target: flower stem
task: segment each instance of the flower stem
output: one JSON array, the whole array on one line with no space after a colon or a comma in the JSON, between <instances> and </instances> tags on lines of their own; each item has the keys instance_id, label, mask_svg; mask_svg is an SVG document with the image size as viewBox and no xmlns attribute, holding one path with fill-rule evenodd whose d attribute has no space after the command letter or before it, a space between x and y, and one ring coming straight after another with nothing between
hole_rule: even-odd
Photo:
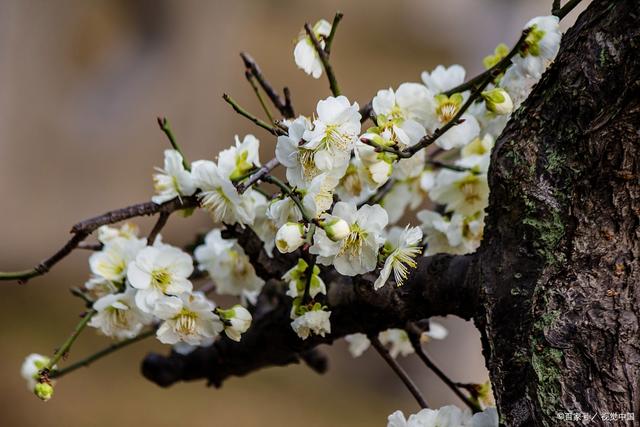
<instances>
[{"instance_id":1,"label":"flower stem","mask_svg":"<svg viewBox=\"0 0 640 427\"><path fill-rule=\"evenodd\" d=\"M470 409L474 413L481 412L481 409L479 405L471 400L461 392L460 388L456 386L456 384L427 356L422 347L420 341L420 334L413 331L407 330L411 343L416 353L426 366L438 376Z\"/></svg>"},{"instance_id":2,"label":"flower stem","mask_svg":"<svg viewBox=\"0 0 640 427\"><path fill-rule=\"evenodd\" d=\"M174 150L175 150L181 154L183 166L187 171L190 171L190 166L187 161L181 149L177 143L173 134L168 121L166 117L160 118L158 116L157 121L160 128L165 134L169 140L170 143Z\"/></svg>"},{"instance_id":3,"label":"flower stem","mask_svg":"<svg viewBox=\"0 0 640 427\"><path fill-rule=\"evenodd\" d=\"M243 108L239 106L239 104L228 95L223 93L223 99L232 106L233 109L239 114L248 119L255 124L260 127L266 130L276 136L284 134L284 131L269 125L252 114Z\"/></svg>"},{"instance_id":4,"label":"flower stem","mask_svg":"<svg viewBox=\"0 0 640 427\"><path fill-rule=\"evenodd\" d=\"M52 379L61 377L74 371L81 367L85 367L98 360L122 348L151 336L156 332L155 328L142 333L135 337L118 342L107 347L62 369L52 371L48 378Z\"/></svg>"},{"instance_id":5,"label":"flower stem","mask_svg":"<svg viewBox=\"0 0 640 427\"><path fill-rule=\"evenodd\" d=\"M60 361L62 357L66 355L69 351L78 337L85 328L91 319L97 312L96 310L92 309L85 313L81 320L76 326L73 332L67 339L56 351L45 368L42 371L50 372L55 365Z\"/></svg>"},{"instance_id":6,"label":"flower stem","mask_svg":"<svg viewBox=\"0 0 640 427\"><path fill-rule=\"evenodd\" d=\"M273 123L274 121L273 117L260 92L260 91L254 79L254 76L250 70L245 70L245 76L247 80L251 86L255 94L258 99L260 104L268 118L270 123Z\"/></svg>"}]
</instances>

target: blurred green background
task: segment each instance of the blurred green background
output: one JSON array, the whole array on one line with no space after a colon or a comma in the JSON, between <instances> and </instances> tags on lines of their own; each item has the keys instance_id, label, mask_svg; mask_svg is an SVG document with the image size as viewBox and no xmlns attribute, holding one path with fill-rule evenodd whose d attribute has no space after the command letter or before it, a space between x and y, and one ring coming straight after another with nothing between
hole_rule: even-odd
<instances>
[{"instance_id":1,"label":"blurred green background","mask_svg":"<svg viewBox=\"0 0 640 427\"><path fill-rule=\"evenodd\" d=\"M239 51L250 52L276 87L290 86L298 113L312 114L316 101L329 95L326 80L314 80L295 68L292 53L295 39L304 22L331 17L338 8L346 13L333 48L333 64L344 93L353 101L367 102L377 90L408 81L419 81L420 72L441 63L462 63L471 74L480 71L482 57L500 42L512 43L528 18L549 12L551 1L475 0L313 1L279 0L248 1L4 0L0 4L0 270L29 268L64 243L70 226L83 218L151 198L153 166L160 166L167 143L154 121L157 115L167 115L188 159L213 158L218 151L232 143L234 134L255 133L262 141L263 161L273 153L274 138L235 115L220 97L225 91L253 112L261 111L244 77ZM76 322L82 304L68 294L68 288L82 284L88 276L87 252L76 252L47 275L24 286L4 283L0 307L0 376L0 426L131 426L135 425L334 426L385 426L387 415L397 409L416 412L415 402L378 356L370 351L359 359L351 359L343 342L329 349L332 369L321 377L303 366L269 369L244 378L228 380L220 390L206 388L203 382L181 384L165 390L145 381L139 373L139 363L148 350L167 351L153 340L142 342L59 381L54 398L44 405L27 391L18 371L24 356L32 352L49 354L63 341ZM451 337L428 345L435 360L457 380L483 382L486 376L476 329L460 319L444 319ZM459 402L412 357L401 360L434 406ZM173 217L163 235L177 245L189 242L195 232L211 226L205 215L197 214L188 219ZM71 361L109 343L89 329L72 350ZM143 233L151 229L149 220L139 220Z\"/></svg>"}]
</instances>

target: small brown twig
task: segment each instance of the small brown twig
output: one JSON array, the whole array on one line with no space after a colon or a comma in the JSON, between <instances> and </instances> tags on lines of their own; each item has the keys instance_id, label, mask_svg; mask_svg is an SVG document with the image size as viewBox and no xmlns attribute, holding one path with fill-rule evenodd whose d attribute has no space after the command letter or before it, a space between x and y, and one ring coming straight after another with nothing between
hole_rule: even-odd
<instances>
[{"instance_id":1,"label":"small brown twig","mask_svg":"<svg viewBox=\"0 0 640 427\"><path fill-rule=\"evenodd\" d=\"M288 89L285 88L285 99L283 100L281 96L273 89L273 87L264 76L256 61L248 54L243 52L240 55L246 68L250 71L267 95L273 104L285 118L292 118L296 116L291 105L291 101L287 99L287 95Z\"/></svg>"},{"instance_id":2,"label":"small brown twig","mask_svg":"<svg viewBox=\"0 0 640 427\"><path fill-rule=\"evenodd\" d=\"M166 224L171 213L169 212L161 212L158 217L157 221L148 236L147 241L147 245L149 246L153 245L158 235L162 229Z\"/></svg>"},{"instance_id":3,"label":"small brown twig","mask_svg":"<svg viewBox=\"0 0 640 427\"><path fill-rule=\"evenodd\" d=\"M337 97L341 94L333 69L330 62L328 53L323 48L320 44L320 42L316 36L308 23L304 23L304 28L316 51L319 57L327 76L332 94Z\"/></svg>"},{"instance_id":4,"label":"small brown twig","mask_svg":"<svg viewBox=\"0 0 640 427\"><path fill-rule=\"evenodd\" d=\"M407 388L419 404L421 408L428 408L428 405L417 387L405 371L389 353L379 340L377 336L372 334L368 337L372 345L402 381Z\"/></svg>"}]
</instances>

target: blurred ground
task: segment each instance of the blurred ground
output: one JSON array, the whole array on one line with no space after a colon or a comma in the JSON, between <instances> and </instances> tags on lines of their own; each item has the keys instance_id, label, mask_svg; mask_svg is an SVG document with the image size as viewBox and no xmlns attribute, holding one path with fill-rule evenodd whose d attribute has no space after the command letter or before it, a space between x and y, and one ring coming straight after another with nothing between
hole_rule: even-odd
<instances>
[{"instance_id":1,"label":"blurred ground","mask_svg":"<svg viewBox=\"0 0 640 427\"><path fill-rule=\"evenodd\" d=\"M333 48L334 67L344 93L351 99L366 103L378 89L418 80L421 72L441 63L462 63L472 74L480 70L481 58L500 42L512 43L528 18L549 12L551 1L470 0L322 1L267 0L259 1L161 1L1 0L0 11L0 270L29 268L64 242L70 225L83 218L150 198L152 168L161 164L165 141L154 120L157 115L167 115L188 158L210 158L232 142L233 134L255 133L262 141L264 160L276 141L237 116L220 99L225 91L251 110L260 111L244 78L238 51L250 52L276 87L290 86L297 112L311 114L318 99L328 96L326 80L314 80L295 68L292 56L293 42L305 20L330 19L338 8L346 14ZM163 350L150 339L59 381L53 401L43 405L26 391L18 370L24 356L32 351L50 354L74 326L80 306L66 291L87 278L86 253L76 253L54 269L50 275L33 280L26 286L4 285L0 308L0 378L0 397L4 403L0 416L1 426L232 425L382 426L392 410L416 411L415 404L396 378L372 352L355 361L349 358L343 343L330 350L332 368L322 377L301 366L266 370L246 378L229 380L221 390L206 389L203 383L183 384L164 391L144 380L138 373L139 362L148 349ZM477 331L460 319L446 319L451 338L429 345L434 358L459 381L486 380ZM403 361L434 406L457 401L412 356ZM164 234L167 240L180 245L210 225L204 215L172 219ZM71 354L72 360L108 343L88 330ZM138 221L143 230L149 231L149 221Z\"/></svg>"}]
</instances>

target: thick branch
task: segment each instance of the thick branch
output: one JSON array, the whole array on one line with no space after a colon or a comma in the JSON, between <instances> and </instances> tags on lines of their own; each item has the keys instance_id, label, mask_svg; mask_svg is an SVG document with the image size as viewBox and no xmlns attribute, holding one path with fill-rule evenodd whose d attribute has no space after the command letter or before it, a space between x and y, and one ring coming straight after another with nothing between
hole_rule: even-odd
<instances>
[{"instance_id":1,"label":"thick branch","mask_svg":"<svg viewBox=\"0 0 640 427\"><path fill-rule=\"evenodd\" d=\"M300 339L290 327L291 299L283 296L284 283L271 279L263 289L253 313L254 320L252 325L239 344L223 337L211 347L198 349L187 355L173 353L168 356L149 354L142 364L143 375L160 386L168 386L178 381L196 380L205 378L216 387L221 386L225 379L231 376L242 376L265 367L286 365L299 362L301 353L353 333L359 332L371 335L392 327L404 327L408 321L417 320L436 315L452 314L468 319L476 315L478 295L475 288L471 287L466 280L466 272L472 256L439 255L420 259L418 267L403 287L386 286L377 291L372 290L371 277L358 278L352 281L344 279L330 283L327 298L327 303L331 311L332 332L325 337L313 336L306 340Z\"/></svg>"}]
</instances>

